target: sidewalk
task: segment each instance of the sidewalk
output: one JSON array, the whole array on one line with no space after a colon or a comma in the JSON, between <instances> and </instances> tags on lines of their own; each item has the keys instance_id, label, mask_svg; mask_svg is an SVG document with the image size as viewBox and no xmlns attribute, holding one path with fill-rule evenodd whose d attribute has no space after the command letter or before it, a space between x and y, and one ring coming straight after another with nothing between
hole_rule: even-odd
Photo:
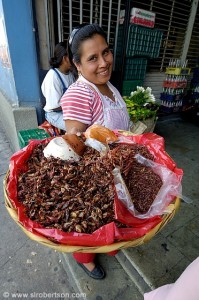
<instances>
[{"instance_id":1,"label":"sidewalk","mask_svg":"<svg viewBox=\"0 0 199 300\"><path fill-rule=\"evenodd\" d=\"M199 127L193 124L185 122L178 118L167 120L159 120L154 132L164 137L166 150L175 161L178 167L184 169L183 188L183 195L193 199L193 204L182 203L179 211L171 222L155 237L145 245L120 251L116 257L109 257L104 254L99 254L99 259L108 276L102 281L96 281L89 278L76 264L69 254L58 253L50 249L30 240L13 221L8 214L4 206L3 192L0 188L1 201L0 222L1 245L0 250L0 266L1 270L0 281L0 296L5 292L10 293L9 299L13 298L11 294L17 292L30 294L34 292L39 293L69 293L83 293L76 299L85 299L84 294L88 300L121 300L142 300L144 292L161 285L175 281L189 263L197 257L199 252L199 194L198 190L199 170L199 153L198 149L199 141ZM0 174L1 186L9 164L9 159L12 154L4 132L0 128ZM42 299L39 296L33 299Z\"/></svg>"}]
</instances>

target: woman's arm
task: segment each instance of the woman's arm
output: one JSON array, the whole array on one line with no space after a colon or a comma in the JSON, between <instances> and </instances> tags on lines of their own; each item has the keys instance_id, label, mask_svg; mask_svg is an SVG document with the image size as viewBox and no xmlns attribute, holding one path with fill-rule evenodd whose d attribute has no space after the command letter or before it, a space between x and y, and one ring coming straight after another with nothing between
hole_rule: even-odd
<instances>
[{"instance_id":1,"label":"woman's arm","mask_svg":"<svg viewBox=\"0 0 199 300\"><path fill-rule=\"evenodd\" d=\"M75 120L65 120L65 124L66 130L67 133L71 133L75 134L79 132L85 132L85 130L86 130L88 126L85 124Z\"/></svg>"},{"instance_id":2,"label":"woman's arm","mask_svg":"<svg viewBox=\"0 0 199 300\"><path fill-rule=\"evenodd\" d=\"M103 109L100 97L89 88L88 85L83 82L78 82L78 81L72 85L66 92L61 99L61 104L63 112L63 118L65 122L66 131L70 133L72 129L80 132L85 132L86 128L94 123L103 123Z\"/></svg>"}]
</instances>

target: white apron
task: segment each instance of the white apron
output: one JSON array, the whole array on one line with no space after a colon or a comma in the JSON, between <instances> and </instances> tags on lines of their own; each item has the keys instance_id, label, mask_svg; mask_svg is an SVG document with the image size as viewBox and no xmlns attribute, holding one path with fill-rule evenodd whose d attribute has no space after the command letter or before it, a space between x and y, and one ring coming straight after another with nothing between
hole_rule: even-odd
<instances>
[{"instance_id":1,"label":"white apron","mask_svg":"<svg viewBox=\"0 0 199 300\"><path fill-rule=\"evenodd\" d=\"M112 130L118 129L125 130L129 130L129 125L130 121L126 105L120 94L116 88L109 82L107 82L107 84L111 91L112 91L115 98L115 102L110 99L106 96L102 95L97 87L92 83L87 80L82 76L80 76L78 80L78 81L82 81L84 82L93 89L95 90L100 97L102 103L103 109L104 120L102 125Z\"/></svg>"}]
</instances>

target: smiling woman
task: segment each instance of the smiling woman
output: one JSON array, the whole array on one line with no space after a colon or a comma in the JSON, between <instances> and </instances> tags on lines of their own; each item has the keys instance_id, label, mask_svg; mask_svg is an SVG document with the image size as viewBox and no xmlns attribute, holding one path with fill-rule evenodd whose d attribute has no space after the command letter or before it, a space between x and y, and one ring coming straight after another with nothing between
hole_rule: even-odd
<instances>
[{"instance_id":1,"label":"smiling woman","mask_svg":"<svg viewBox=\"0 0 199 300\"><path fill-rule=\"evenodd\" d=\"M67 133L72 133L83 132L91 125L95 123L101 124L110 129L116 129L129 130L129 117L125 103L117 89L109 82L111 76L113 63L113 56L108 46L105 33L99 25L95 24L83 24L73 30L68 41L68 50L70 61L77 69L79 76L78 80L73 84L69 88L63 96L61 100L61 104ZM105 273L101 266L94 261L95 253L74 253L73 255L80 267L91 277L95 279L101 279L105 277ZM110 253L111 256L116 253Z\"/></svg>"},{"instance_id":2,"label":"smiling woman","mask_svg":"<svg viewBox=\"0 0 199 300\"><path fill-rule=\"evenodd\" d=\"M108 46L105 33L99 25L95 24L82 24L73 30L69 38L68 44L69 56L71 62L77 69L79 76L78 80L70 87L61 99L61 104L67 132L81 132L85 131L87 127L95 123L101 124L111 129L116 129L129 130L129 117L125 103L117 89L109 82L111 76L113 63L113 56Z\"/></svg>"}]
</instances>

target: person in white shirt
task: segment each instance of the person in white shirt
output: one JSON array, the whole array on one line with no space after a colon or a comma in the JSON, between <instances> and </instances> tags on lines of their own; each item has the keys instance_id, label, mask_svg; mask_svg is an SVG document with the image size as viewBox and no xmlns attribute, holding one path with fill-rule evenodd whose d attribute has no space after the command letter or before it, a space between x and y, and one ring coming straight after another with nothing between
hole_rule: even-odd
<instances>
[{"instance_id":1,"label":"person in white shirt","mask_svg":"<svg viewBox=\"0 0 199 300\"><path fill-rule=\"evenodd\" d=\"M45 116L46 120L52 125L56 127L65 131L65 123L63 117L62 109L60 104L60 100L62 96L71 84L75 81L75 77L71 71L71 64L68 57L67 48L67 43L61 42L55 46L54 55L49 61L51 68L46 75L42 83L41 88L43 94L46 100L45 107L44 105Z\"/></svg>"}]
</instances>

